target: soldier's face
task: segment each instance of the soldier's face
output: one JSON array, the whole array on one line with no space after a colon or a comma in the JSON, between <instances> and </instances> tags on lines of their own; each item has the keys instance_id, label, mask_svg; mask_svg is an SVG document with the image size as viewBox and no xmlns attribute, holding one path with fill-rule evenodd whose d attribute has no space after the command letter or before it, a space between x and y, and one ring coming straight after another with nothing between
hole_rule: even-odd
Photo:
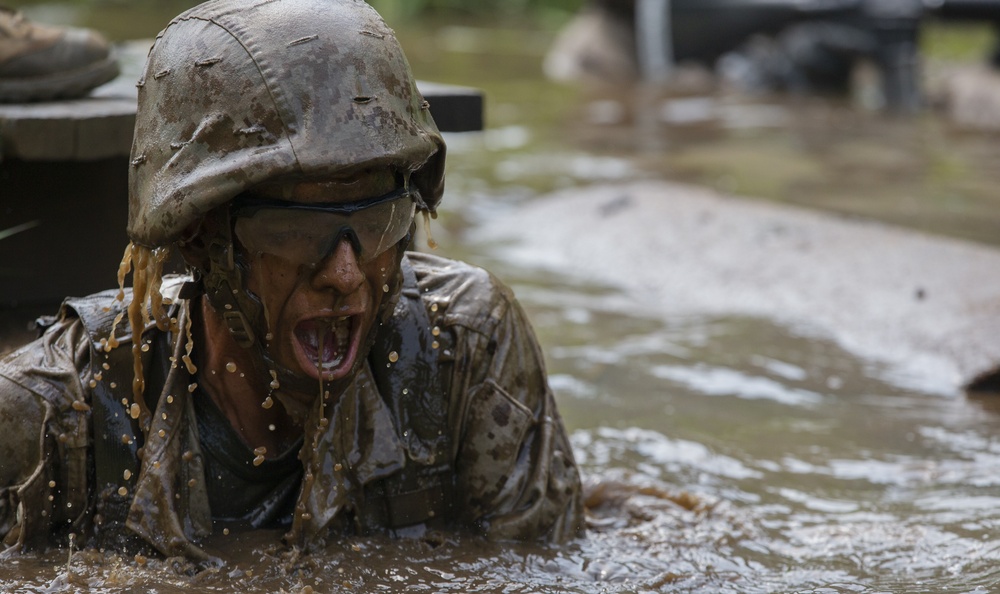
<instances>
[{"instance_id":1,"label":"soldier's face","mask_svg":"<svg viewBox=\"0 0 1000 594\"><path fill-rule=\"evenodd\" d=\"M268 238L266 242L245 255L249 265L247 288L259 297L263 303L268 327L267 348L276 362L297 375L330 382L350 377L367 354L364 349L383 300L388 298L386 288L393 284L398 268L397 249L386 249L382 253L359 252L350 234L333 237L316 261L291 261L287 251L275 245L288 235L289 242L304 241L296 228L292 227ZM324 205L353 203L394 192L398 181L388 172L369 172L347 180L315 181L276 184L256 189L254 195L298 203ZM324 213L307 213L312 223ZM238 240L242 228L237 218L236 230Z\"/></svg>"}]
</instances>

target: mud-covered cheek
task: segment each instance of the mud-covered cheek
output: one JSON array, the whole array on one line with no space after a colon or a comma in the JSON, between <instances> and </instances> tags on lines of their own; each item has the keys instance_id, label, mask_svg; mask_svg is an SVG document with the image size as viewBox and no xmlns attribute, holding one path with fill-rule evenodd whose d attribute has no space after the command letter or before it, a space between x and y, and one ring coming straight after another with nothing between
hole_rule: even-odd
<instances>
[{"instance_id":1,"label":"mud-covered cheek","mask_svg":"<svg viewBox=\"0 0 1000 594\"><path fill-rule=\"evenodd\" d=\"M377 303L381 302L387 296L385 295L392 291L398 265L392 255L391 250L376 258L366 266L363 270L372 289L373 300Z\"/></svg>"},{"instance_id":2,"label":"mud-covered cheek","mask_svg":"<svg viewBox=\"0 0 1000 594\"><path fill-rule=\"evenodd\" d=\"M294 291L297 284L298 275L295 267L280 263L270 262L266 255L257 258L251 263L247 280L247 288L263 301L265 306L276 307L286 302L288 298Z\"/></svg>"}]
</instances>

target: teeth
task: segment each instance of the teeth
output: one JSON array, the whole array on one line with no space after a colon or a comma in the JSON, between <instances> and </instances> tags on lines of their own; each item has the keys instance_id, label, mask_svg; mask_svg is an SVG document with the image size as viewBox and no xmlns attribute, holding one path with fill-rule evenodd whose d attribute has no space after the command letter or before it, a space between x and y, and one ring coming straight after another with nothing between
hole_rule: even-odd
<instances>
[{"instance_id":1,"label":"teeth","mask_svg":"<svg viewBox=\"0 0 1000 594\"><path fill-rule=\"evenodd\" d=\"M345 316L331 319L316 319L306 322L296 333L298 339L305 347L321 371L331 371L338 367L343 361L348 348L351 334L350 318Z\"/></svg>"},{"instance_id":2,"label":"teeth","mask_svg":"<svg viewBox=\"0 0 1000 594\"><path fill-rule=\"evenodd\" d=\"M342 361L347 350L350 334L350 330L349 325L342 323L334 323L332 329L335 343L331 345L334 355L334 360L323 363L322 367L325 369L332 369L338 366Z\"/></svg>"},{"instance_id":3,"label":"teeth","mask_svg":"<svg viewBox=\"0 0 1000 594\"><path fill-rule=\"evenodd\" d=\"M320 319L311 321L309 325L314 327L314 331L299 332L299 336L300 340L311 347L315 350L319 348L320 336L321 332L331 329L336 336L339 342L341 333L346 336L350 333L349 325L345 323L349 320L348 316L331 319Z\"/></svg>"}]
</instances>

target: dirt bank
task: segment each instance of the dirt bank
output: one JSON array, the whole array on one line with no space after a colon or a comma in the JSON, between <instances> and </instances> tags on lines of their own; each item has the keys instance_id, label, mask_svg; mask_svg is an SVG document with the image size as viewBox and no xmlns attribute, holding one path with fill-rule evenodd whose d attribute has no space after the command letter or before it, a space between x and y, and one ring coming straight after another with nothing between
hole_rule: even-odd
<instances>
[{"instance_id":1,"label":"dirt bank","mask_svg":"<svg viewBox=\"0 0 1000 594\"><path fill-rule=\"evenodd\" d=\"M711 190L664 182L639 182L634 184L580 188L548 195L488 224L483 233L489 240L513 240L506 254L526 264L554 269L594 282L620 287L642 312L668 316L699 315L747 315L771 319L801 333L832 338L852 353L886 366L886 373L895 384L941 393L957 393L967 382L1000 363L1000 250L878 224L719 194Z\"/></svg>"}]
</instances>

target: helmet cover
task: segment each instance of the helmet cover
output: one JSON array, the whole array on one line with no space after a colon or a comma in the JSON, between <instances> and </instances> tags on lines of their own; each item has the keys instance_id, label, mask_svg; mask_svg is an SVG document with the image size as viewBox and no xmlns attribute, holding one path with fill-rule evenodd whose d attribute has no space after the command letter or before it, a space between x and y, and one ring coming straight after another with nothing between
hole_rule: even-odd
<instances>
[{"instance_id":1,"label":"helmet cover","mask_svg":"<svg viewBox=\"0 0 1000 594\"><path fill-rule=\"evenodd\" d=\"M411 186L419 192L418 208L434 214L443 192L445 144L417 87L405 57L393 33L374 9L361 0L213 0L179 15L156 37L139 84L138 110L131 157L128 233L133 242L150 247L169 245L206 214L257 184L278 179L317 179L348 176L365 168L390 168L410 174Z\"/></svg>"}]
</instances>

